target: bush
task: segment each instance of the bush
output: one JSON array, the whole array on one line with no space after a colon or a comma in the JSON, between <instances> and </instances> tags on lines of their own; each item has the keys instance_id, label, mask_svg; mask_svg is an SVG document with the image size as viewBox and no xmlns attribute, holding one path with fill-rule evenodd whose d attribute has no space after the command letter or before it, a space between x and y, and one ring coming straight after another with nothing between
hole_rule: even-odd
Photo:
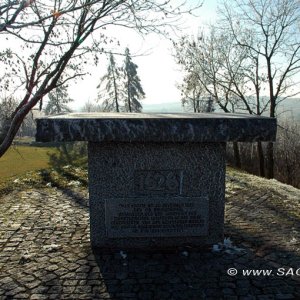
<instances>
[{"instance_id":1,"label":"bush","mask_svg":"<svg viewBox=\"0 0 300 300\"><path fill-rule=\"evenodd\" d=\"M274 163L275 179L293 186L300 188L300 124L293 120L289 121L285 120L279 123L277 130L277 138L274 144ZM246 171L259 176L259 162L257 152L257 143L239 143L239 150L241 158L241 168ZM227 160L230 165L235 165L235 160L232 143L228 143L227 148ZM262 148L265 155L267 143L262 142ZM266 166L267 158L264 154L265 168Z\"/></svg>"},{"instance_id":2,"label":"bush","mask_svg":"<svg viewBox=\"0 0 300 300\"><path fill-rule=\"evenodd\" d=\"M87 165L87 143L83 142L68 142L70 143L63 142L65 143L56 144L56 145L58 152L50 155L50 166L58 170L62 169L63 167L67 165L71 165L75 167L86 167Z\"/></svg>"}]
</instances>

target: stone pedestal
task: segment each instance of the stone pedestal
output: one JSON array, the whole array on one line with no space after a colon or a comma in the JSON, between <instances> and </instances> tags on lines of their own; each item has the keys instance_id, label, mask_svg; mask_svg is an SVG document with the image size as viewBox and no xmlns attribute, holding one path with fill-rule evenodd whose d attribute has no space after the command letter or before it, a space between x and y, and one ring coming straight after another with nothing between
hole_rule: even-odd
<instances>
[{"instance_id":1,"label":"stone pedestal","mask_svg":"<svg viewBox=\"0 0 300 300\"><path fill-rule=\"evenodd\" d=\"M223 235L225 171L225 143L108 143L104 144L89 142L89 181L91 228L91 238L93 246L106 247L118 247L122 249L134 247L140 248L181 246L190 244L197 245L209 244L221 240Z\"/></svg>"},{"instance_id":2,"label":"stone pedestal","mask_svg":"<svg viewBox=\"0 0 300 300\"><path fill-rule=\"evenodd\" d=\"M274 140L276 133L276 119L240 115L218 114L109 114L71 114L40 119L38 121L37 141L66 141L81 140L88 141L91 242L93 247L122 249L137 248L146 250L186 246L201 246L222 241L223 237L225 185L225 150L227 141L259 141Z\"/></svg>"}]
</instances>

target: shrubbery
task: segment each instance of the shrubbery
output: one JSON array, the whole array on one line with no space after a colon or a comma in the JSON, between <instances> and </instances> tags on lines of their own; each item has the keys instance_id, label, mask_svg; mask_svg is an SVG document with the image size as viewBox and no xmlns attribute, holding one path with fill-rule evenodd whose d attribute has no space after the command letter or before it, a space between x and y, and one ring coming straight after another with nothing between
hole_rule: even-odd
<instances>
[{"instance_id":1,"label":"shrubbery","mask_svg":"<svg viewBox=\"0 0 300 300\"><path fill-rule=\"evenodd\" d=\"M300 189L300 124L293 120L287 121L280 121L277 130L277 139L274 145L275 176L274 177L280 181L294 186ZM241 168L256 175L259 175L259 165L257 153L257 143L239 143L239 147L241 159ZM235 165L233 149L232 143L228 143L227 150L227 160L231 165ZM266 151L266 143L261 143L265 154ZM265 159L265 166L267 162L266 154L264 155Z\"/></svg>"}]
</instances>

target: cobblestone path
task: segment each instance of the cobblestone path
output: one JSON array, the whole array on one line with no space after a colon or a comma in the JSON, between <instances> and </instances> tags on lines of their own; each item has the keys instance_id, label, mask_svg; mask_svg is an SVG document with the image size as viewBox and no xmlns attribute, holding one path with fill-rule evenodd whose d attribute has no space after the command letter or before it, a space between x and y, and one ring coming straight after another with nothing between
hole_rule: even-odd
<instances>
[{"instance_id":1,"label":"cobblestone path","mask_svg":"<svg viewBox=\"0 0 300 300\"><path fill-rule=\"evenodd\" d=\"M221 251L182 249L174 253L161 253L151 254L133 253L93 254L90 245L87 194L85 189L78 187L67 191L49 187L14 192L0 198L0 299L230 299L300 299L300 237L299 233L300 203L300 191L272 180L268 181L254 176L240 173L227 177L227 187L225 236L230 238L236 247L231 247L228 241ZM247 275L243 274L243 270L272 270L272 275ZM230 276L226 273L229 268L235 268L238 273Z\"/></svg>"}]
</instances>

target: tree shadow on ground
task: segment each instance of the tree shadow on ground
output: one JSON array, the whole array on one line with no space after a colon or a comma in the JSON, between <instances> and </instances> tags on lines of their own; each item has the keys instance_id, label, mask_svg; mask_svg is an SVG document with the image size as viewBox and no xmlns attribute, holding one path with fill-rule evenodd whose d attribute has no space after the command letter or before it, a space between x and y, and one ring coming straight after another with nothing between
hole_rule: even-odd
<instances>
[{"instance_id":1,"label":"tree shadow on ground","mask_svg":"<svg viewBox=\"0 0 300 300\"><path fill-rule=\"evenodd\" d=\"M53 177L49 171L45 170L44 169L41 173L42 181L46 184L50 184L51 187L55 187L65 195L67 196L82 208L88 210L89 202L88 198L77 190L77 191L72 188L73 187L68 187L64 184L57 178ZM70 181L79 182L81 186L83 186L87 189L88 181L79 176L68 171L64 170L62 170L60 174L61 176L65 178L66 181Z\"/></svg>"},{"instance_id":2,"label":"tree shadow on ground","mask_svg":"<svg viewBox=\"0 0 300 300\"><path fill-rule=\"evenodd\" d=\"M210 250L191 249L186 252L176 249L170 253L154 252L150 253L138 251L125 253L120 249L111 253L103 252L97 249L86 249L87 255L91 258L84 263L90 266L88 273L84 273L87 284L86 290L93 299L218 299L234 297L244 297L268 299L300 299L300 292L299 219L290 209L281 210L267 198L262 200L258 197L254 197L251 192L239 197L238 201L226 205L228 213L225 222L225 235L230 237L237 247L243 249L235 251L231 254L224 251L215 254ZM272 270L272 275L262 274L243 274L247 270ZM235 268L238 275L232 276L227 273L230 268ZM296 230L291 234L291 223ZM290 242L294 235L297 243ZM93 284L88 282L88 278L93 278Z\"/></svg>"},{"instance_id":3,"label":"tree shadow on ground","mask_svg":"<svg viewBox=\"0 0 300 300\"><path fill-rule=\"evenodd\" d=\"M236 246L244 249L230 254L223 251L216 253L195 249L191 249L186 252L179 250L167 253L157 252L148 253L137 251L125 254L121 250L107 253L91 248L89 238L88 223L79 221L78 215L87 216L87 202L86 198L82 197L86 205L72 205L72 210L66 212L68 220L72 220L76 227L71 233L71 223L60 226L48 224L49 219L55 221L50 217L39 219L38 228L31 228L27 220L22 221L24 225L12 235L17 242L19 233L22 243L30 242L32 238L40 251L34 256L21 261L16 252L3 249L1 270L5 276L0 275L0 299L15 299L15 293L19 291L33 296L50 299L198 299L237 299L233 297L247 297L253 299L300 299L300 275L288 273L292 267L295 274L300 266L298 230L295 243L290 242L289 228L280 224L296 216L289 210L279 214L281 222L275 222L278 215L268 200L262 201L249 197L240 196L241 205L232 201L226 204L225 234L230 237ZM36 205L35 211L52 209L54 213L56 205L62 201L62 208L75 200L71 193L68 197L56 198L55 203L50 206L51 195L41 201L32 199L26 202L26 207ZM273 275L243 275L243 270L272 270ZM51 245L53 236L60 245L60 248L45 248L38 241ZM227 274L229 268L235 268L238 273L234 277ZM277 274L279 268L284 268L285 274ZM76 190L69 189L76 194ZM44 239L48 236L49 240Z\"/></svg>"}]
</instances>

